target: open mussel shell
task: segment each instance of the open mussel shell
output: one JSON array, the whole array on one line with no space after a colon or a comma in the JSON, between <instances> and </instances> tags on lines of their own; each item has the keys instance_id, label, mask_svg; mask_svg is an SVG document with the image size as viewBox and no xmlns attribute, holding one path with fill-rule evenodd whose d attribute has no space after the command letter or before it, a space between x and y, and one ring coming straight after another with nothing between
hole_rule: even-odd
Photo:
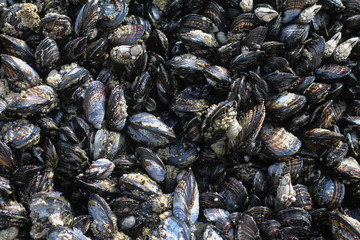
<instances>
[{"instance_id":1,"label":"open mussel shell","mask_svg":"<svg viewBox=\"0 0 360 240\"><path fill-rule=\"evenodd\" d=\"M271 156L279 158L290 156L296 153L300 150L301 145L301 141L294 135L283 128L274 128L270 127L268 128L263 128L261 133L259 137L263 142L264 151L270 154Z\"/></svg>"},{"instance_id":2,"label":"open mussel shell","mask_svg":"<svg viewBox=\"0 0 360 240\"><path fill-rule=\"evenodd\" d=\"M129 118L129 123L127 126L127 131L130 137L135 141L141 144L144 144L150 146L162 146L168 143L172 140L176 138L173 130L164 123L158 119L153 115L149 113L144 112L140 113L134 115Z\"/></svg>"}]
</instances>

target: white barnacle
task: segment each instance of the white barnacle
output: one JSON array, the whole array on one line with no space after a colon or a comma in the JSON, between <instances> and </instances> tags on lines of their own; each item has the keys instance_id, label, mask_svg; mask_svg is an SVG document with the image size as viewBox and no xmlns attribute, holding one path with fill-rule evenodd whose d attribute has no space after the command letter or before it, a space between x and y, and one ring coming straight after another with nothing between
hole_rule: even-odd
<instances>
[{"instance_id":1,"label":"white barnacle","mask_svg":"<svg viewBox=\"0 0 360 240\"><path fill-rule=\"evenodd\" d=\"M286 173L281 179L279 185L277 189L277 194L275 200L275 204L277 209L280 210L284 208L289 207L292 203L296 201L296 193L292 186L290 173Z\"/></svg>"},{"instance_id":2,"label":"white barnacle","mask_svg":"<svg viewBox=\"0 0 360 240\"><path fill-rule=\"evenodd\" d=\"M252 11L253 7L253 0L242 0L239 5L240 5L240 6L243 11L244 12L248 12Z\"/></svg>"},{"instance_id":3,"label":"white barnacle","mask_svg":"<svg viewBox=\"0 0 360 240\"><path fill-rule=\"evenodd\" d=\"M337 46L333 54L333 56L334 60L338 62L342 62L346 61L350 54L353 48L358 42L359 37L353 37L343 42Z\"/></svg>"},{"instance_id":4,"label":"white barnacle","mask_svg":"<svg viewBox=\"0 0 360 240\"><path fill-rule=\"evenodd\" d=\"M272 9L265 7L257 7L254 12L257 17L262 21L267 22L269 22L278 16L278 12Z\"/></svg>"},{"instance_id":5,"label":"white barnacle","mask_svg":"<svg viewBox=\"0 0 360 240\"><path fill-rule=\"evenodd\" d=\"M299 18L299 22L305 24L310 23L316 14L317 13L319 12L322 6L320 5L316 5L316 4L314 5L309 7L305 9L300 13Z\"/></svg>"},{"instance_id":6,"label":"white barnacle","mask_svg":"<svg viewBox=\"0 0 360 240\"><path fill-rule=\"evenodd\" d=\"M338 44L340 40L342 35L341 32L337 32L339 33L334 34L332 38L328 40L325 44L324 55L324 57L329 57L334 53L335 49Z\"/></svg>"}]
</instances>

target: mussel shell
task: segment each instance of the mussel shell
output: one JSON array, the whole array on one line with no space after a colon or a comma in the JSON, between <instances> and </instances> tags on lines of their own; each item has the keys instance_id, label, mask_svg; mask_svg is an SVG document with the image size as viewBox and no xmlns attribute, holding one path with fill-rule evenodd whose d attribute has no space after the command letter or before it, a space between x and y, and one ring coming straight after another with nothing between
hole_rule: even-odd
<instances>
[{"instance_id":1,"label":"mussel shell","mask_svg":"<svg viewBox=\"0 0 360 240\"><path fill-rule=\"evenodd\" d=\"M106 158L112 161L116 156L123 153L125 146L125 139L124 135L120 132L107 130L108 129L100 129L95 132L93 132L89 139L90 149L90 153L93 160L96 160L100 158Z\"/></svg>"},{"instance_id":2,"label":"mussel shell","mask_svg":"<svg viewBox=\"0 0 360 240\"><path fill-rule=\"evenodd\" d=\"M4 45L4 48L7 54L14 56L26 62L30 63L30 64L34 62L34 56L30 48L26 43L26 42L20 39L9 36L5 34L0 34L0 38Z\"/></svg>"},{"instance_id":3,"label":"mussel shell","mask_svg":"<svg viewBox=\"0 0 360 240\"><path fill-rule=\"evenodd\" d=\"M68 143L63 142L59 142L55 144L56 151L58 155L59 160L57 170L65 177L73 177L84 171L89 162L87 155L85 151L79 147Z\"/></svg>"},{"instance_id":4,"label":"mussel shell","mask_svg":"<svg viewBox=\"0 0 360 240\"><path fill-rule=\"evenodd\" d=\"M360 233L359 228L360 230L360 225L359 221L345 214L342 214L338 212L333 212L335 213L330 214L329 218L331 225L331 230L334 237L334 238L339 239L359 239Z\"/></svg>"},{"instance_id":5,"label":"mussel shell","mask_svg":"<svg viewBox=\"0 0 360 240\"><path fill-rule=\"evenodd\" d=\"M142 166L152 179L153 178L156 182L160 183L163 182L166 176L166 171L165 166L160 158L155 154L153 152L151 149L142 147L138 147L135 152L136 155L140 162Z\"/></svg>"},{"instance_id":6,"label":"mussel shell","mask_svg":"<svg viewBox=\"0 0 360 240\"><path fill-rule=\"evenodd\" d=\"M212 1L209 1L205 7L204 12L204 16L210 19L220 31L223 31L227 29L227 24L226 20L225 11L222 6L215 1L211 0Z\"/></svg>"},{"instance_id":7,"label":"mussel shell","mask_svg":"<svg viewBox=\"0 0 360 240\"><path fill-rule=\"evenodd\" d=\"M16 86L16 88L21 89L19 90L24 90L30 87L33 87L37 85L41 82L41 80L38 74L32 67L22 60L16 57L10 55L2 54L1 57L2 64L6 74L10 82Z\"/></svg>"},{"instance_id":8,"label":"mussel shell","mask_svg":"<svg viewBox=\"0 0 360 240\"><path fill-rule=\"evenodd\" d=\"M34 114L38 113L45 114L49 112L54 109L57 105L57 95L55 91L50 86L44 85L39 85L41 86L36 86L25 91L20 94L20 95L7 105L7 110L18 113L25 114Z\"/></svg>"},{"instance_id":9,"label":"mussel shell","mask_svg":"<svg viewBox=\"0 0 360 240\"><path fill-rule=\"evenodd\" d=\"M115 46L124 45L131 45L136 43L144 36L145 32L145 26L141 24L129 24L127 25L122 25L116 28L109 36L110 43Z\"/></svg>"},{"instance_id":10,"label":"mussel shell","mask_svg":"<svg viewBox=\"0 0 360 240\"><path fill-rule=\"evenodd\" d=\"M79 37L71 40L66 43L61 52L61 56L66 60L70 62L75 61L78 59L79 59L85 54L86 50L87 43L88 41L87 37Z\"/></svg>"},{"instance_id":11,"label":"mussel shell","mask_svg":"<svg viewBox=\"0 0 360 240\"><path fill-rule=\"evenodd\" d=\"M242 182L234 178L230 178L229 182L226 183L224 190L220 193L223 197L226 203L226 206L229 211L233 212L239 210L246 210L249 199L248 193Z\"/></svg>"},{"instance_id":12,"label":"mussel shell","mask_svg":"<svg viewBox=\"0 0 360 240\"><path fill-rule=\"evenodd\" d=\"M208 33L212 32L213 28L214 30L214 25L210 19L202 15L196 14L188 14L183 17L181 25L181 28L183 28L183 32L185 32L188 30L196 29Z\"/></svg>"},{"instance_id":13,"label":"mussel shell","mask_svg":"<svg viewBox=\"0 0 360 240\"><path fill-rule=\"evenodd\" d=\"M13 122L7 123L9 124L4 125L0 133L1 138L4 142L9 144L12 148L19 149L24 149L32 146L38 143L40 139L40 128L37 126L32 124L26 120L24 119L20 119Z\"/></svg>"},{"instance_id":14,"label":"mussel shell","mask_svg":"<svg viewBox=\"0 0 360 240\"><path fill-rule=\"evenodd\" d=\"M97 194L92 193L89 198L88 206L89 214L94 218L94 222L96 231L93 231L97 236L101 238L105 238L112 237L113 235L117 230L117 226L116 219L114 222L114 216L113 218L114 213L111 210L111 209L105 200Z\"/></svg>"},{"instance_id":15,"label":"mussel shell","mask_svg":"<svg viewBox=\"0 0 360 240\"><path fill-rule=\"evenodd\" d=\"M95 38L97 34L96 24L99 17L100 8L99 4L100 5L98 1L90 1L85 4L82 7L77 15L74 27L74 31L77 37L78 36L88 36L90 40L91 39Z\"/></svg>"},{"instance_id":16,"label":"mussel shell","mask_svg":"<svg viewBox=\"0 0 360 240\"><path fill-rule=\"evenodd\" d=\"M263 142L264 150L272 156L279 158L293 155L294 154L300 150L301 145L301 141L295 136L291 133L282 128L265 129L263 128L261 135L260 133L260 138Z\"/></svg>"},{"instance_id":17,"label":"mussel shell","mask_svg":"<svg viewBox=\"0 0 360 240\"><path fill-rule=\"evenodd\" d=\"M174 197L173 202L173 214L174 216L191 225L196 222L199 214L199 193L197 183L194 175L192 170L188 169L180 181L175 189Z\"/></svg>"},{"instance_id":18,"label":"mussel shell","mask_svg":"<svg viewBox=\"0 0 360 240\"><path fill-rule=\"evenodd\" d=\"M293 186L293 187L296 193L296 201L292 203L291 207L298 207L303 209L307 211L311 211L313 207L311 195L310 194L307 187L305 185L297 184Z\"/></svg>"},{"instance_id":19,"label":"mussel shell","mask_svg":"<svg viewBox=\"0 0 360 240\"><path fill-rule=\"evenodd\" d=\"M286 26L281 32L279 36L279 40L291 46L293 46L302 43L307 37L309 33L310 27L308 24L293 24Z\"/></svg>"},{"instance_id":20,"label":"mussel shell","mask_svg":"<svg viewBox=\"0 0 360 240\"><path fill-rule=\"evenodd\" d=\"M103 83L98 81L94 81L89 84L89 85L85 93L83 104L84 113L85 113L87 119L95 128L100 129L104 119L105 113L105 87Z\"/></svg>"},{"instance_id":21,"label":"mussel shell","mask_svg":"<svg viewBox=\"0 0 360 240\"><path fill-rule=\"evenodd\" d=\"M233 58L230 62L230 67L231 71L235 72L238 71L245 71L254 68L265 54L265 52L263 51L249 51L251 52L244 53L237 56Z\"/></svg>"},{"instance_id":22,"label":"mussel shell","mask_svg":"<svg viewBox=\"0 0 360 240\"><path fill-rule=\"evenodd\" d=\"M325 83L330 83L338 79L340 79L350 74L351 70L349 67L341 65L333 64L325 64L318 68L314 71L315 76L322 81L327 82Z\"/></svg>"},{"instance_id":23,"label":"mussel shell","mask_svg":"<svg viewBox=\"0 0 360 240\"><path fill-rule=\"evenodd\" d=\"M106 111L106 117L109 128L120 131L124 128L127 116L128 116L127 111L127 105L126 101L123 86L119 85L112 89L112 90L109 97L107 106Z\"/></svg>"},{"instance_id":24,"label":"mussel shell","mask_svg":"<svg viewBox=\"0 0 360 240\"><path fill-rule=\"evenodd\" d=\"M0 141L0 164L1 168L6 167L4 168L12 169L15 165L15 161L14 156L12 151L4 142Z\"/></svg>"},{"instance_id":25,"label":"mussel shell","mask_svg":"<svg viewBox=\"0 0 360 240\"><path fill-rule=\"evenodd\" d=\"M164 236L168 236L166 238L170 240L182 239L187 240L191 240L191 232L189 228L185 222L177 218L177 217L172 216L165 219L159 224L158 228L154 230L152 234L152 238L157 239L158 239Z\"/></svg>"},{"instance_id":26,"label":"mussel shell","mask_svg":"<svg viewBox=\"0 0 360 240\"><path fill-rule=\"evenodd\" d=\"M312 184L309 189L313 200L316 205L320 207L325 207L330 210L334 210L340 206L344 199L345 193L345 187L343 183L335 179L332 179L326 176L325 176L323 177L322 177L317 181Z\"/></svg>"},{"instance_id":27,"label":"mussel shell","mask_svg":"<svg viewBox=\"0 0 360 240\"><path fill-rule=\"evenodd\" d=\"M58 40L62 40L68 36L72 33L72 30L71 21L69 17L65 15L56 13L48 13L41 19L40 26L40 30L43 34L46 37L53 38L51 39Z\"/></svg>"},{"instance_id":28,"label":"mussel shell","mask_svg":"<svg viewBox=\"0 0 360 240\"><path fill-rule=\"evenodd\" d=\"M129 123L127 126L127 131L130 137L135 141L141 144L144 144L150 146L162 146L168 143L172 140L176 138L174 131L164 123L156 118L155 116L149 113L144 112L140 113L134 115L129 118Z\"/></svg>"},{"instance_id":29,"label":"mussel shell","mask_svg":"<svg viewBox=\"0 0 360 240\"><path fill-rule=\"evenodd\" d=\"M111 29L116 28L123 21L126 16L128 12L128 6L126 2L122 0L111 1L109 0L107 1L103 1L100 8L99 15L97 21L97 26L98 26L102 29L108 30Z\"/></svg>"},{"instance_id":30,"label":"mussel shell","mask_svg":"<svg viewBox=\"0 0 360 240\"><path fill-rule=\"evenodd\" d=\"M267 101L268 101L267 106L267 111L271 114L272 114L277 118L281 120L285 119L293 115L294 115L303 108L306 102L306 97L304 96L291 93L285 91L285 92L281 93L281 94L270 97Z\"/></svg>"},{"instance_id":31,"label":"mussel shell","mask_svg":"<svg viewBox=\"0 0 360 240\"><path fill-rule=\"evenodd\" d=\"M37 48L35 52L36 65L37 67L40 71L49 70L55 67L57 67L56 66L60 59L60 53L56 41L50 38L45 38L45 39L41 41Z\"/></svg>"}]
</instances>

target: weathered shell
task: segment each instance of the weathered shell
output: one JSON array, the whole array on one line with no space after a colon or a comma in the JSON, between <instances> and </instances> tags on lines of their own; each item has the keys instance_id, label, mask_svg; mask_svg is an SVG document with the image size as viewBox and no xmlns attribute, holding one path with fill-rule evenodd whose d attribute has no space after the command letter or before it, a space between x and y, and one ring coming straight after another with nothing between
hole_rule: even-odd
<instances>
[{"instance_id":1,"label":"weathered shell","mask_svg":"<svg viewBox=\"0 0 360 240\"><path fill-rule=\"evenodd\" d=\"M120 64L129 64L134 63L144 54L144 50L141 44L135 44L133 45L123 45L117 46L112 49L110 53L110 55L113 61Z\"/></svg>"},{"instance_id":2,"label":"weathered shell","mask_svg":"<svg viewBox=\"0 0 360 240\"><path fill-rule=\"evenodd\" d=\"M189 228L185 222L177 218L177 217L172 216L163 220L154 231L152 234L151 239L160 239L165 238L169 240L174 240L178 239L191 240L191 232Z\"/></svg>"},{"instance_id":3,"label":"weathered shell","mask_svg":"<svg viewBox=\"0 0 360 240\"><path fill-rule=\"evenodd\" d=\"M19 227L25 225L28 220L27 214L26 210L22 204L15 201L10 201L6 203L3 203L0 209L0 213L1 219L0 224L1 228L12 227L10 226L15 226Z\"/></svg>"},{"instance_id":4,"label":"weathered shell","mask_svg":"<svg viewBox=\"0 0 360 240\"><path fill-rule=\"evenodd\" d=\"M141 24L130 24L126 25L122 25L116 28L109 36L110 43L113 45L129 45L133 44L138 43L140 39L144 36L145 32L145 26Z\"/></svg>"},{"instance_id":5,"label":"weathered shell","mask_svg":"<svg viewBox=\"0 0 360 240\"><path fill-rule=\"evenodd\" d=\"M50 227L61 226L71 226L73 222L73 217L70 205L68 201L63 197L62 197L60 192L52 192L40 192L32 196L30 206L30 215L33 225L30 234L33 238L38 239L44 237L47 232L48 232Z\"/></svg>"},{"instance_id":6,"label":"weathered shell","mask_svg":"<svg viewBox=\"0 0 360 240\"><path fill-rule=\"evenodd\" d=\"M131 173L129 174L123 174L119 179L119 183L120 189L124 191L123 193L129 195L136 200L144 200L144 201L149 199L149 197L158 195L162 193L162 192L159 185L154 181L147 176L147 175L139 173Z\"/></svg>"},{"instance_id":7,"label":"weathered shell","mask_svg":"<svg viewBox=\"0 0 360 240\"><path fill-rule=\"evenodd\" d=\"M7 110L17 113L26 115L29 114L33 115L38 113L45 114L53 110L57 106L58 102L57 95L53 88L49 86L45 85L36 86L31 88L23 92L16 98L7 105Z\"/></svg>"},{"instance_id":8,"label":"weathered shell","mask_svg":"<svg viewBox=\"0 0 360 240\"><path fill-rule=\"evenodd\" d=\"M37 144L39 142L40 138L40 128L37 126L32 124L26 120L24 119L21 119L5 124L2 129L0 135L3 142L7 143L12 147L16 149L24 149L32 146Z\"/></svg>"},{"instance_id":9,"label":"weathered shell","mask_svg":"<svg viewBox=\"0 0 360 240\"><path fill-rule=\"evenodd\" d=\"M95 128L100 129L104 119L105 113L105 87L103 83L98 81L94 81L89 84L89 85L85 93L84 99L83 102L83 108L87 119Z\"/></svg>"},{"instance_id":10,"label":"weathered shell","mask_svg":"<svg viewBox=\"0 0 360 240\"><path fill-rule=\"evenodd\" d=\"M109 30L115 28L120 24L121 24L128 12L128 6L126 2L122 0L118 0L114 1L106 0L108 1L102 1L97 21L97 25L102 29Z\"/></svg>"},{"instance_id":11,"label":"weathered shell","mask_svg":"<svg viewBox=\"0 0 360 240\"><path fill-rule=\"evenodd\" d=\"M89 213L93 218L94 220L91 226L91 229L94 235L98 238L110 238L116 234L117 230L117 226L116 217L104 199L97 194L91 194L89 198L88 207Z\"/></svg>"},{"instance_id":12,"label":"weathered shell","mask_svg":"<svg viewBox=\"0 0 360 240\"><path fill-rule=\"evenodd\" d=\"M56 13L48 13L41 19L40 26L40 30L43 34L46 37L51 38L55 40L61 40L65 38L71 34L72 30L71 21L69 17L65 15Z\"/></svg>"},{"instance_id":13,"label":"weathered shell","mask_svg":"<svg viewBox=\"0 0 360 240\"><path fill-rule=\"evenodd\" d=\"M1 31L13 36L18 37L16 36L22 37L29 29L34 30L38 28L40 22L40 18L37 12L38 10L35 4L29 3L16 3L13 4L3 12L0 22Z\"/></svg>"},{"instance_id":14,"label":"weathered shell","mask_svg":"<svg viewBox=\"0 0 360 240\"><path fill-rule=\"evenodd\" d=\"M41 80L38 74L32 67L22 60L16 57L10 55L2 54L1 57L2 64L6 74L10 82L11 83L15 85L15 87L21 90L24 90L30 87L33 87L39 84L40 84Z\"/></svg>"}]
</instances>

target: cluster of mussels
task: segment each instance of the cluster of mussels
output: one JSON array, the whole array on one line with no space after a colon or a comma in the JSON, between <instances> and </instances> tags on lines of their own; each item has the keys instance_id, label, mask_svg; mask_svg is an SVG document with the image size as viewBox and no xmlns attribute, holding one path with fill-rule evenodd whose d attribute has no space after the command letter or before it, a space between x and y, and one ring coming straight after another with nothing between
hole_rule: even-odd
<instances>
[{"instance_id":1,"label":"cluster of mussels","mask_svg":"<svg viewBox=\"0 0 360 240\"><path fill-rule=\"evenodd\" d=\"M171 239L237 239L360 239L360 85L357 81L360 77L360 0L65 0L0 0L0 239Z\"/></svg>"}]
</instances>

